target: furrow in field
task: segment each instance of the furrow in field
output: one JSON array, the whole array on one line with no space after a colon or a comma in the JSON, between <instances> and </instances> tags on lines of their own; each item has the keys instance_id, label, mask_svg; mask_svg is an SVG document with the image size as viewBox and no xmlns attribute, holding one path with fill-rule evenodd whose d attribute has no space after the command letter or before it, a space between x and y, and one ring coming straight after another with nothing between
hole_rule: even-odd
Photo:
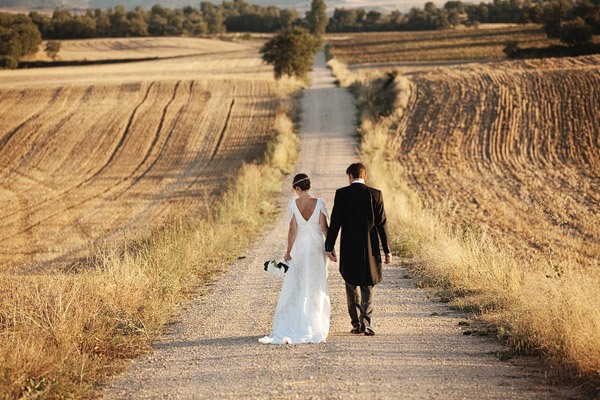
<instances>
[{"instance_id":1,"label":"furrow in field","mask_svg":"<svg viewBox=\"0 0 600 400\"><path fill-rule=\"evenodd\" d=\"M88 203L100 196L113 191L115 187L122 183L125 180L121 180L114 185L107 186L103 192L94 191L90 197L79 199L74 203L69 205L64 208L57 211L55 210L50 214L25 227L21 233L24 234L28 231L56 217L62 217L62 214L78 208L84 204ZM136 173L148 159L156 146L163 128L166 113L169 107L174 101L180 82L177 82L173 89L173 93L170 99L164 107L157 127L151 143L148 150L139 164L128 176L133 177ZM120 140L119 142L122 147L123 140ZM134 178L134 182L136 182L139 177Z\"/></svg>"},{"instance_id":2,"label":"furrow in field","mask_svg":"<svg viewBox=\"0 0 600 400\"><path fill-rule=\"evenodd\" d=\"M144 232L174 210L185 211L189 216L202 215L213 200L213 196L226 186L230 175L245 161L262 154L267 137L272 131L276 104L273 82L260 80L257 84L241 81L168 81L112 85L64 86L54 105L39 108L34 115L24 104L20 110L14 101L13 127L20 125L0 153L0 158L9 161L0 190L0 200L10 205L0 215L4 228L0 235L0 264L2 269L28 271L46 267L65 268L85 259L94 247L106 241L111 245L118 244L125 231ZM50 87L38 90L35 102L47 104L57 89ZM11 92L7 98L19 96Z\"/></svg>"},{"instance_id":3,"label":"furrow in field","mask_svg":"<svg viewBox=\"0 0 600 400\"><path fill-rule=\"evenodd\" d=\"M504 246L509 247L525 257L538 257L547 261L548 265L574 260L584 266L597 265L600 255L600 228L595 221L600 210L600 155L598 149L600 102L600 71L587 63L573 68L568 60L549 60L534 70L522 67L519 63L502 63L503 68L449 68L414 75L415 94L412 105L398 131L398 150L408 178L426 201L437 207L454 211L453 218L457 223L478 225L487 231Z\"/></svg>"}]
</instances>

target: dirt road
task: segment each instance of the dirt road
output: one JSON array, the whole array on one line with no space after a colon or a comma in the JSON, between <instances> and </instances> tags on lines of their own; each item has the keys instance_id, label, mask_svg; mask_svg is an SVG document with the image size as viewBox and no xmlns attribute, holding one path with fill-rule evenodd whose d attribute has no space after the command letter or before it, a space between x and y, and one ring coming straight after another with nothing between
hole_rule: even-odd
<instances>
[{"instance_id":1,"label":"dirt road","mask_svg":"<svg viewBox=\"0 0 600 400\"><path fill-rule=\"evenodd\" d=\"M125 373L109 382L102 394L104 399L236 398L335 398L422 399L429 398L534 399L563 398L559 392L543 385L543 372L522 360L501 362L492 354L500 348L499 344L488 338L465 336L459 324L464 318L440 303L430 300L426 291L418 289L398 262L386 267L384 281L376 287L373 326L377 334L372 337L350 334L342 280L335 264L330 265L329 278L332 306L332 325L327 344L273 346L258 343L258 338L269 333L281 282L267 276L261 268L264 260L284 254L286 233L285 218L283 214L272 230L259 240L243 259L229 268L208 291L206 295L193 300L169 333L157 344L153 353L133 361ZM357 159L352 98L346 91L336 87L320 53L316 58L311 88L307 89L303 101L303 124L301 134L301 152L296 171L308 173L314 181L313 194L324 198L331 208L335 188L348 184L344 172L347 165ZM281 198L282 208L292 195L291 188Z\"/></svg>"}]
</instances>

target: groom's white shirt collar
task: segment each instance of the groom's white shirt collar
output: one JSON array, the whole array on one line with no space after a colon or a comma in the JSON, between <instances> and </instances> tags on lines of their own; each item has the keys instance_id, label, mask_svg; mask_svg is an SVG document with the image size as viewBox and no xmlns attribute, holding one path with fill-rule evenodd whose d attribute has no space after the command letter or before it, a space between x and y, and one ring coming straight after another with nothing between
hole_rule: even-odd
<instances>
[{"instance_id":1,"label":"groom's white shirt collar","mask_svg":"<svg viewBox=\"0 0 600 400\"><path fill-rule=\"evenodd\" d=\"M352 184L357 183L365 184L365 180L363 179L356 179L352 181Z\"/></svg>"}]
</instances>

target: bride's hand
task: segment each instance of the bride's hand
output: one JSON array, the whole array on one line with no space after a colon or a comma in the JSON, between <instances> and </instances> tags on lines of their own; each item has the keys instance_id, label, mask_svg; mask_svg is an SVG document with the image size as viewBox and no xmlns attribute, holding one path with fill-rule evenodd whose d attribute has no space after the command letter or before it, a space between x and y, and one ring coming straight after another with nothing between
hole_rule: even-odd
<instances>
[{"instance_id":1,"label":"bride's hand","mask_svg":"<svg viewBox=\"0 0 600 400\"><path fill-rule=\"evenodd\" d=\"M335 252L335 249L334 249L330 252L326 252L326 254L330 261L335 262L337 262L337 256Z\"/></svg>"},{"instance_id":2,"label":"bride's hand","mask_svg":"<svg viewBox=\"0 0 600 400\"><path fill-rule=\"evenodd\" d=\"M289 252L286 252L285 257L284 255L284 259L287 263L287 261L291 260L292 257L291 256Z\"/></svg>"}]
</instances>

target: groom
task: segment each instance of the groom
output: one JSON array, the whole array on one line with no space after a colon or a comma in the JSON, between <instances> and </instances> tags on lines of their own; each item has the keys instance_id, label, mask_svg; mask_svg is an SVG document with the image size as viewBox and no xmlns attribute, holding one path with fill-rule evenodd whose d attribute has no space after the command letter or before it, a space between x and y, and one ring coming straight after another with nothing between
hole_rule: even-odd
<instances>
[{"instance_id":1,"label":"groom","mask_svg":"<svg viewBox=\"0 0 600 400\"><path fill-rule=\"evenodd\" d=\"M389 264L392 258L387 242L386 219L382 195L380 191L365 185L366 169L362 163L354 163L346 169L350 185L336 191L330 226L328 232L325 244L325 251L330 260L337 262L334 246L341 227L340 261L339 268L342 276L346 283L346 289L348 309L353 327L351 333L358 334L363 333L369 336L376 334L370 326L372 310L373 287L382 280L382 261L380 251L380 239L385 255L385 263Z\"/></svg>"}]
</instances>

